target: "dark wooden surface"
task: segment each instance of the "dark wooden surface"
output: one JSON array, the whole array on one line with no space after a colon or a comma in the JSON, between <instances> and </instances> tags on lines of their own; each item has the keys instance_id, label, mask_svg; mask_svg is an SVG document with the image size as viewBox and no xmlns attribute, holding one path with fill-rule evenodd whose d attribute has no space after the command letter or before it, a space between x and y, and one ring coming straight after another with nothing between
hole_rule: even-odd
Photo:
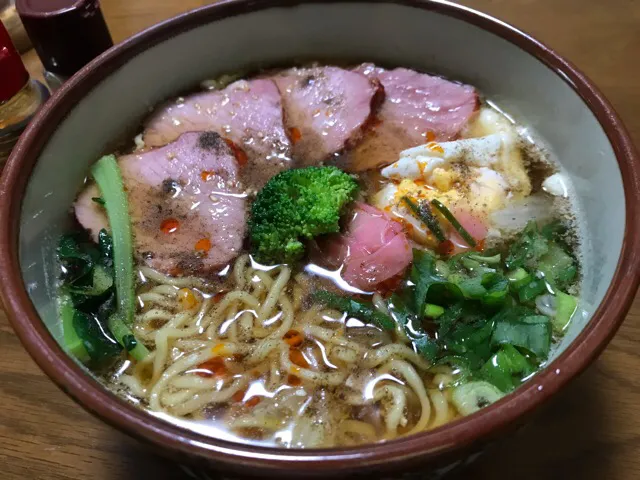
<instances>
[{"instance_id":1,"label":"dark wooden surface","mask_svg":"<svg viewBox=\"0 0 640 480\"><path fill-rule=\"evenodd\" d=\"M631 312L617 336L599 360L540 413L521 435L490 451L473 466L452 478L537 480L544 479L630 480L640 478L640 371L640 300L636 299ZM46 480L79 479L105 480L178 479L183 477L175 466L147 451L134 441L98 421L72 402L43 375L24 351L11 329L4 314L0 310L0 478L7 480L39 479ZM462 3L497 16L531 33L573 61L597 83L618 110L638 144L640 137L640 0L466 0ZM103 9L115 41L119 41L152 24L186 10L208 3L203 0L102 0ZM37 71L37 63L32 52L25 56L32 71Z\"/></svg>"}]
</instances>

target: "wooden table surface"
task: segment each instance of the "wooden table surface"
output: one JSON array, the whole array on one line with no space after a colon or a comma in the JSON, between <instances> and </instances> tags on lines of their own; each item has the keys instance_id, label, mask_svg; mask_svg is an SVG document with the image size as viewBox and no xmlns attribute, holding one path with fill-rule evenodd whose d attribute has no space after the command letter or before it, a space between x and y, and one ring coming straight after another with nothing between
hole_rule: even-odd
<instances>
[{"instance_id":1,"label":"wooden table surface","mask_svg":"<svg viewBox=\"0 0 640 480\"><path fill-rule=\"evenodd\" d=\"M534 480L543 479L629 480L640 478L640 310L640 297L636 299L627 320L601 358L580 378L559 395L521 435L486 454L474 465L453 478ZM90 416L53 385L35 365L12 332L4 313L0 310L0 478L6 480L43 479L140 480L150 478L160 480L184 478L175 466L151 453L134 441ZM461 3L497 16L536 36L570 59L599 85L626 122L636 143L640 145L640 0L466 0ZM102 7L115 41L120 41L148 26L186 10L210 3L204 0L102 0ZM25 57L32 72L37 70L36 57L31 51Z\"/></svg>"}]
</instances>

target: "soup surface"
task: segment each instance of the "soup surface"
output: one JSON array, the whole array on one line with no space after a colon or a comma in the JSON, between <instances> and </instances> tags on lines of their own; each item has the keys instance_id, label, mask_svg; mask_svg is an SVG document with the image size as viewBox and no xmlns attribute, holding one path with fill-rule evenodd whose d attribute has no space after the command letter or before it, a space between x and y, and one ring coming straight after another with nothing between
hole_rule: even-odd
<instances>
[{"instance_id":1,"label":"soup surface","mask_svg":"<svg viewBox=\"0 0 640 480\"><path fill-rule=\"evenodd\" d=\"M158 105L129 146L96 162L73 207L78 228L61 238L58 253L61 269L59 304L66 348L118 394L161 418L217 437L294 448L318 448L369 443L432 429L497 401L540 370L576 311L579 289L579 256L571 200L571 185L536 138L471 86L403 68L387 69L365 64L353 67L316 65L264 72L244 78L230 75L203 83L201 91Z\"/></svg>"}]
</instances>

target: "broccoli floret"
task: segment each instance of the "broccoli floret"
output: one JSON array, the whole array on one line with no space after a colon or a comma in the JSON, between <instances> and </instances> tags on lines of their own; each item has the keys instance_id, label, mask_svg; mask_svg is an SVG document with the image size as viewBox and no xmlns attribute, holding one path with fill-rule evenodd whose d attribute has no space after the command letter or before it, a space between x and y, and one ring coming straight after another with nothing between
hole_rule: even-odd
<instances>
[{"instance_id":1,"label":"broccoli floret","mask_svg":"<svg viewBox=\"0 0 640 480\"><path fill-rule=\"evenodd\" d=\"M304 241L319 235L338 232L340 216L344 206L355 198L359 185L351 176L334 167L308 167L300 169L286 170L273 177L258 194L252 206L251 217L249 225L252 248L257 260L263 262L291 263L301 258L305 251Z\"/></svg>"}]
</instances>

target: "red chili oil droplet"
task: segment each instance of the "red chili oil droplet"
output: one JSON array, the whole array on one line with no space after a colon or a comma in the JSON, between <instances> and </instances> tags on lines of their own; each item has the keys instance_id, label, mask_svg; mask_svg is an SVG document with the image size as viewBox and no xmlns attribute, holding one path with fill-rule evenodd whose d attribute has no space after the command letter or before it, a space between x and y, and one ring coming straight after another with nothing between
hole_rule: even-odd
<instances>
[{"instance_id":1,"label":"red chili oil droplet","mask_svg":"<svg viewBox=\"0 0 640 480\"><path fill-rule=\"evenodd\" d=\"M247 407L253 407L257 405L261 400L259 396L253 396L244 403Z\"/></svg>"},{"instance_id":2,"label":"red chili oil droplet","mask_svg":"<svg viewBox=\"0 0 640 480\"><path fill-rule=\"evenodd\" d=\"M245 388L244 390L240 390L233 394L232 396L232 400L236 402L242 402L247 391Z\"/></svg>"},{"instance_id":3,"label":"red chili oil droplet","mask_svg":"<svg viewBox=\"0 0 640 480\"><path fill-rule=\"evenodd\" d=\"M206 182L210 180L215 174L215 172L213 171L203 170L200 175L202 180L202 181Z\"/></svg>"},{"instance_id":4,"label":"red chili oil droplet","mask_svg":"<svg viewBox=\"0 0 640 480\"><path fill-rule=\"evenodd\" d=\"M290 348L289 354L289 358L292 363L302 368L309 368L310 365L304 356L301 351L295 348Z\"/></svg>"},{"instance_id":5,"label":"red chili oil droplet","mask_svg":"<svg viewBox=\"0 0 640 480\"><path fill-rule=\"evenodd\" d=\"M442 255L448 256L452 255L455 250L455 245L449 240L445 240L439 244L437 248L437 253L441 254Z\"/></svg>"},{"instance_id":6,"label":"red chili oil droplet","mask_svg":"<svg viewBox=\"0 0 640 480\"><path fill-rule=\"evenodd\" d=\"M178 230L180 225L179 221L174 218L170 218L163 220L160 226L161 231L166 234L174 233Z\"/></svg>"},{"instance_id":7,"label":"red chili oil droplet","mask_svg":"<svg viewBox=\"0 0 640 480\"><path fill-rule=\"evenodd\" d=\"M287 384L293 386L298 386L302 384L302 382L300 378L292 374L289 374L287 378Z\"/></svg>"},{"instance_id":8,"label":"red chili oil droplet","mask_svg":"<svg viewBox=\"0 0 640 480\"><path fill-rule=\"evenodd\" d=\"M197 366L196 375L206 378L210 378L214 376L222 376L226 374L227 370L226 366L223 358L219 357L214 357Z\"/></svg>"},{"instance_id":9,"label":"red chili oil droplet","mask_svg":"<svg viewBox=\"0 0 640 480\"><path fill-rule=\"evenodd\" d=\"M213 302L216 303L220 302L228 292L226 291L221 291L217 293L212 297Z\"/></svg>"},{"instance_id":10,"label":"red chili oil droplet","mask_svg":"<svg viewBox=\"0 0 640 480\"><path fill-rule=\"evenodd\" d=\"M194 248L197 250L195 251L204 255L208 254L208 253L212 246L211 241L207 238L203 238L197 241Z\"/></svg>"},{"instance_id":11,"label":"red chili oil droplet","mask_svg":"<svg viewBox=\"0 0 640 480\"><path fill-rule=\"evenodd\" d=\"M244 354L236 353L234 354L233 354L229 357L231 361L238 363L242 361L243 360L245 356Z\"/></svg>"},{"instance_id":12,"label":"red chili oil droplet","mask_svg":"<svg viewBox=\"0 0 640 480\"><path fill-rule=\"evenodd\" d=\"M385 298L391 294L399 288L404 278L404 272L402 272L397 275L386 280L380 283L376 287L376 291L381 294Z\"/></svg>"},{"instance_id":13,"label":"red chili oil droplet","mask_svg":"<svg viewBox=\"0 0 640 480\"><path fill-rule=\"evenodd\" d=\"M225 141L231 150L234 156L240 167L246 165L248 158L246 154L242 148L241 148L231 140L224 138Z\"/></svg>"},{"instance_id":14,"label":"red chili oil droplet","mask_svg":"<svg viewBox=\"0 0 640 480\"><path fill-rule=\"evenodd\" d=\"M432 151L444 154L444 150L442 146L441 146L437 143L432 141L427 144L427 148Z\"/></svg>"},{"instance_id":15,"label":"red chili oil droplet","mask_svg":"<svg viewBox=\"0 0 640 480\"><path fill-rule=\"evenodd\" d=\"M427 143L428 142L433 142L436 140L436 136L434 132L429 130L430 131L427 131L425 135Z\"/></svg>"},{"instance_id":16,"label":"red chili oil droplet","mask_svg":"<svg viewBox=\"0 0 640 480\"><path fill-rule=\"evenodd\" d=\"M475 250L479 252L483 252L485 249L485 239L480 239L482 240L476 240L476 245Z\"/></svg>"},{"instance_id":17,"label":"red chili oil droplet","mask_svg":"<svg viewBox=\"0 0 640 480\"><path fill-rule=\"evenodd\" d=\"M303 335L299 331L291 329L292 330L287 331L283 337L286 343L293 347L299 347L303 343L304 339Z\"/></svg>"},{"instance_id":18,"label":"red chili oil droplet","mask_svg":"<svg viewBox=\"0 0 640 480\"><path fill-rule=\"evenodd\" d=\"M291 140L294 145L299 141L302 139L302 135L299 129L293 126L290 130L290 136Z\"/></svg>"},{"instance_id":19,"label":"red chili oil droplet","mask_svg":"<svg viewBox=\"0 0 640 480\"><path fill-rule=\"evenodd\" d=\"M168 270L169 275L173 277L177 277L182 276L184 272L183 272L182 268L181 268L177 266L173 266L175 267L171 267L169 271Z\"/></svg>"}]
</instances>

